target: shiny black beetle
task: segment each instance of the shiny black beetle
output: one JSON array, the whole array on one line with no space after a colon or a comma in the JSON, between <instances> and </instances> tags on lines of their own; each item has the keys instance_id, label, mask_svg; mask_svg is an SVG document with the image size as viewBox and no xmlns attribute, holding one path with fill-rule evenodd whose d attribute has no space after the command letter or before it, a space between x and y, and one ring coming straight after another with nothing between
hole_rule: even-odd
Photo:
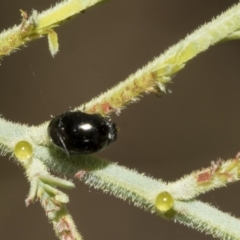
<instances>
[{"instance_id":1,"label":"shiny black beetle","mask_svg":"<svg viewBox=\"0 0 240 240\"><path fill-rule=\"evenodd\" d=\"M68 155L73 153L88 154L94 153L102 150L117 139L117 129L116 124L111 122L109 119L105 118L100 115L96 114L89 114L79 111L72 112L68 111L55 117L51 120L48 126L48 132L51 142L55 145L63 149Z\"/></svg>"}]
</instances>

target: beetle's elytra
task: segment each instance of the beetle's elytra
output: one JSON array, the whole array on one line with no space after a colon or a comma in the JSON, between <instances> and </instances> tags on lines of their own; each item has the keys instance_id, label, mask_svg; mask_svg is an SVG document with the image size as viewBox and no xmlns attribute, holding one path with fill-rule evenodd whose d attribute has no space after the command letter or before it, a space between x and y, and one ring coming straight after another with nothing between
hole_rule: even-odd
<instances>
[{"instance_id":1,"label":"beetle's elytra","mask_svg":"<svg viewBox=\"0 0 240 240\"><path fill-rule=\"evenodd\" d=\"M101 116L97 114L89 114L79 111L72 112L68 111L55 117L51 120L48 126L48 132L51 142L55 145L63 149L68 155L73 153L88 154L94 153L102 150L117 139L117 126L108 119Z\"/></svg>"}]
</instances>

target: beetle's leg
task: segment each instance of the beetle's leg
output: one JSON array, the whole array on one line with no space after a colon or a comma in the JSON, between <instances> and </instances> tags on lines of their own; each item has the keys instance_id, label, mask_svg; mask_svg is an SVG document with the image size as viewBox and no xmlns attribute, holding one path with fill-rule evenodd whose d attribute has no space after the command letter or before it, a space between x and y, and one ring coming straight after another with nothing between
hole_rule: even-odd
<instances>
[{"instance_id":1,"label":"beetle's leg","mask_svg":"<svg viewBox=\"0 0 240 240\"><path fill-rule=\"evenodd\" d=\"M68 156L69 158L70 156L69 151L68 150L61 135L61 133L60 135L58 131L57 134L61 142L62 146L63 147L65 151Z\"/></svg>"}]
</instances>

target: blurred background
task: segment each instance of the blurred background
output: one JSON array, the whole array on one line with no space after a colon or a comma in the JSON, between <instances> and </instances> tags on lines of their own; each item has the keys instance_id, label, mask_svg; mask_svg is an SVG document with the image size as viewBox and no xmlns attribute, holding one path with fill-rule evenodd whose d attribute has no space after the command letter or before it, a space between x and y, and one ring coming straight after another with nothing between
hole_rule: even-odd
<instances>
[{"instance_id":1,"label":"blurred background","mask_svg":"<svg viewBox=\"0 0 240 240\"><path fill-rule=\"evenodd\" d=\"M53 59L49 52L46 37L31 43L29 46L1 60L0 77L0 112L5 118L15 122L37 125L50 119L50 114L56 115L71 107L78 106L110 88L150 61L198 27L239 1L228 0L196 1L184 0L150 0L146 1L134 0L112 0L87 11L56 30L59 37L60 51ZM144 96L140 102L131 105L118 116L112 116L114 122L118 124L121 130L117 142L99 155L105 158L141 172L166 181L174 181L195 170L210 166L210 161L220 158L227 159L235 156L240 149L240 113L239 109L240 71L240 41L234 41L217 45L194 59L177 75L169 86L173 93L166 95L159 99L153 95ZM76 182L76 189L67 192L71 200L68 206L82 235L87 240L99 239L108 240L136 239L140 240L179 239L214 239L174 222L163 220L128 203ZM6 157L0 157L0 239L38 240L47 239L56 239L51 226L38 202L26 208L24 202L30 188L21 168ZM33 9L40 11L44 10L55 4L55 1L41 0L9 0L0 3L0 30L6 29L21 21L19 8L29 12ZM240 216L239 200L239 182L201 196L200 199L236 216Z\"/></svg>"}]
</instances>

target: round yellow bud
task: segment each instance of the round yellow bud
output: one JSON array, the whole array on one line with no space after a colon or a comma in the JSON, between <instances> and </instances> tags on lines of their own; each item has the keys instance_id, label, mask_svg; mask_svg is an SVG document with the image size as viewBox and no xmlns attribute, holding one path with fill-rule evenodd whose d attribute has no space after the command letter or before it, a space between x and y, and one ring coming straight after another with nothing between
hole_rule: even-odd
<instances>
[{"instance_id":1,"label":"round yellow bud","mask_svg":"<svg viewBox=\"0 0 240 240\"><path fill-rule=\"evenodd\" d=\"M32 146L29 142L25 141L21 141L17 143L14 148L14 153L17 158L21 160L27 159L31 157L33 152L33 150Z\"/></svg>"},{"instance_id":2,"label":"round yellow bud","mask_svg":"<svg viewBox=\"0 0 240 240\"><path fill-rule=\"evenodd\" d=\"M172 208L174 204L174 200L173 196L169 193L165 191L160 193L159 193L156 198L155 201L155 206L159 211L164 212L168 211L168 210L172 209Z\"/></svg>"}]
</instances>

